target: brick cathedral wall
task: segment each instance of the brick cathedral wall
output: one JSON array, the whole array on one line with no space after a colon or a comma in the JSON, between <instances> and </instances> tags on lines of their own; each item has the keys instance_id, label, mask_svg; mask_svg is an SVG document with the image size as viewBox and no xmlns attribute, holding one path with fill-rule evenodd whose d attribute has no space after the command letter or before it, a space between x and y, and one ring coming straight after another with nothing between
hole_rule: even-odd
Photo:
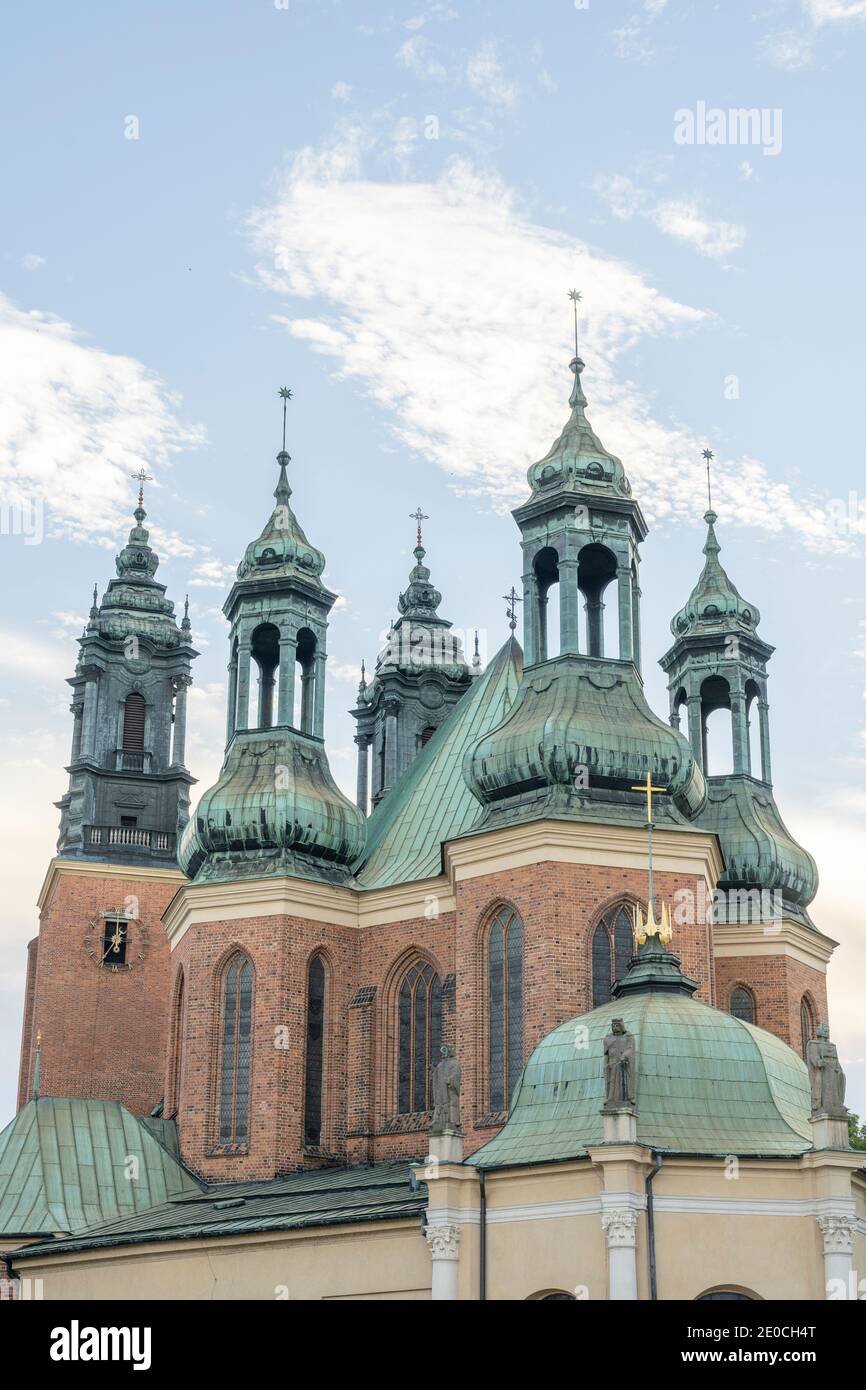
<instances>
[{"instance_id":1,"label":"brick cathedral wall","mask_svg":"<svg viewBox=\"0 0 866 1390\"><path fill-rule=\"evenodd\" d=\"M118 1100L134 1113L148 1114L162 1098L169 980L169 950L161 916L178 886L177 879L137 878L134 867L127 875L65 872L58 876L54 893L41 915L33 988L31 1026L22 1039L20 1098L26 1100L32 1089L37 1031L41 1031L40 1094L46 1095ZM118 909L128 898L138 898L140 920L149 938L143 961L137 960L141 938L134 923L131 927L128 948L132 968L113 973L97 964L104 915ZM98 928L91 938L92 923Z\"/></svg>"},{"instance_id":2,"label":"brick cathedral wall","mask_svg":"<svg viewBox=\"0 0 866 1390\"><path fill-rule=\"evenodd\" d=\"M38 937L32 939L27 945L27 963L20 1058L19 1063L19 1079L17 1105L19 1111L27 1102L31 1091L29 1072L31 1049L31 1040L33 1036L33 1019L35 1006L36 974L38 958Z\"/></svg>"},{"instance_id":3,"label":"brick cathedral wall","mask_svg":"<svg viewBox=\"0 0 866 1390\"><path fill-rule=\"evenodd\" d=\"M776 954L764 956L719 957L715 963L718 1007L728 1010L731 992L739 985L743 985L751 991L755 1001L755 1021L756 1025L778 1035L802 1057L800 1010L803 996L807 995L812 1005L815 1024L828 1022L826 974L787 955Z\"/></svg>"},{"instance_id":4,"label":"brick cathedral wall","mask_svg":"<svg viewBox=\"0 0 866 1390\"><path fill-rule=\"evenodd\" d=\"M591 1008L590 933L603 909L626 896L644 901L647 876L640 870L544 863L466 880L457 885L457 910L362 929L278 916L193 924L173 951L172 971L184 970L185 1016L178 1118L182 1156L189 1166L212 1180L264 1178L302 1166L425 1156L430 1115L400 1116L397 1112L397 993L406 968L419 956L431 964L443 983L443 1040L454 1044L463 1070L463 1123L467 1154L495 1135L502 1120L486 1114L483 928L497 903L511 902L524 921L524 1058L552 1028ZM237 947L251 956L256 978L248 1151L222 1151L216 1134L221 981L225 963ZM318 950L327 962L324 1122L321 1152L303 1149L303 1120L306 1034L306 974L310 957ZM700 982L698 997L713 1001L711 930L703 924L677 928L675 945L687 973ZM659 872L656 891L669 901L679 888L697 889L695 877Z\"/></svg>"}]
</instances>

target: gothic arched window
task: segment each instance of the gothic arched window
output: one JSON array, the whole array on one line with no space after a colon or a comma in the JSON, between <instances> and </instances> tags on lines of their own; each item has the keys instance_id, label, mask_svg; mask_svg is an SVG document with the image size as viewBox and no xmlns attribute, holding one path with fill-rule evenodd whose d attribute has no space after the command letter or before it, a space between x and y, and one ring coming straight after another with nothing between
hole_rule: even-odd
<instances>
[{"instance_id":1,"label":"gothic arched window","mask_svg":"<svg viewBox=\"0 0 866 1390\"><path fill-rule=\"evenodd\" d=\"M487 931L488 1080L488 1101L491 1112L500 1112L508 1108L523 1065L523 925L521 919L511 907L501 907L493 918Z\"/></svg>"},{"instance_id":2,"label":"gothic arched window","mask_svg":"<svg viewBox=\"0 0 866 1390\"><path fill-rule=\"evenodd\" d=\"M145 718L146 707L144 697L138 692L131 692L126 698L124 705L122 742L123 749L127 751L140 751L144 749Z\"/></svg>"},{"instance_id":3,"label":"gothic arched window","mask_svg":"<svg viewBox=\"0 0 866 1390\"><path fill-rule=\"evenodd\" d=\"M229 961L224 971L219 1066L219 1094L218 1133L219 1143L225 1145L245 1145L249 1137L249 1110L252 1049L253 975L251 961L239 951Z\"/></svg>"},{"instance_id":4,"label":"gothic arched window","mask_svg":"<svg viewBox=\"0 0 866 1390\"><path fill-rule=\"evenodd\" d=\"M325 966L321 956L317 955L310 960L307 975L307 995L304 1124L305 1144L318 1147L321 1141L324 1062L324 1038L326 975Z\"/></svg>"},{"instance_id":5,"label":"gothic arched window","mask_svg":"<svg viewBox=\"0 0 866 1390\"><path fill-rule=\"evenodd\" d=\"M737 986L732 991L730 997L730 1014L740 1020L751 1024L755 1024L755 1007L754 998L750 990L743 986Z\"/></svg>"},{"instance_id":6,"label":"gothic arched window","mask_svg":"<svg viewBox=\"0 0 866 1390\"><path fill-rule=\"evenodd\" d=\"M403 977L398 993L398 1113L406 1114L426 1111L430 1107L429 1076L431 1066L438 1062L441 1043L441 985L438 975L428 963L418 960L409 967Z\"/></svg>"},{"instance_id":7,"label":"gothic arched window","mask_svg":"<svg viewBox=\"0 0 866 1390\"><path fill-rule=\"evenodd\" d=\"M610 1000L613 983L627 972L630 960L634 952L633 937L633 923L630 906L620 904L608 909L599 921L593 934L591 948L592 980L592 1005L597 1008Z\"/></svg>"},{"instance_id":8,"label":"gothic arched window","mask_svg":"<svg viewBox=\"0 0 866 1390\"><path fill-rule=\"evenodd\" d=\"M812 1007L808 996L804 995L801 1000L800 1013L801 1039L801 1047L802 1057L806 1057L807 1044L815 1036L814 1016Z\"/></svg>"}]
</instances>

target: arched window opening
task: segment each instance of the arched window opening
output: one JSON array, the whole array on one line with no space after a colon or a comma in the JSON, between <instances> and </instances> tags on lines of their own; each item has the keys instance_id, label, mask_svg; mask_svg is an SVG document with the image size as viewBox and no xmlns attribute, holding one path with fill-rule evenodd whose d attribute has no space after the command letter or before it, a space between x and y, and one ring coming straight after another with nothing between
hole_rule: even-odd
<instances>
[{"instance_id":1,"label":"arched window opening","mask_svg":"<svg viewBox=\"0 0 866 1390\"><path fill-rule=\"evenodd\" d=\"M296 696L295 709L300 712L296 717L296 725L303 733L312 734L314 723L317 642L314 632L307 628L301 628L297 635L296 660L297 675L296 680Z\"/></svg>"},{"instance_id":2,"label":"arched window opening","mask_svg":"<svg viewBox=\"0 0 866 1390\"><path fill-rule=\"evenodd\" d=\"M219 1072L219 1097L218 1136L220 1145L245 1145L249 1137L249 1112L252 1047L253 975L251 962L243 953L238 952L229 961L224 972L223 986Z\"/></svg>"},{"instance_id":3,"label":"arched window opening","mask_svg":"<svg viewBox=\"0 0 866 1390\"><path fill-rule=\"evenodd\" d=\"M578 559L578 588L584 600L585 626L585 645L582 649L590 656L619 658L620 652L618 591L616 586L617 562L612 552L602 545L595 543L583 547ZM613 582L607 604L604 596Z\"/></svg>"},{"instance_id":4,"label":"arched window opening","mask_svg":"<svg viewBox=\"0 0 866 1390\"><path fill-rule=\"evenodd\" d=\"M686 690L681 687L674 697L672 704L671 726L682 732L687 739L689 737L688 722L688 702Z\"/></svg>"},{"instance_id":5,"label":"arched window opening","mask_svg":"<svg viewBox=\"0 0 866 1390\"><path fill-rule=\"evenodd\" d=\"M551 547L545 547L535 556L534 567L536 582L537 606L536 624L537 638L537 660L543 661L560 655L560 610L559 559L556 550Z\"/></svg>"},{"instance_id":6,"label":"arched window opening","mask_svg":"<svg viewBox=\"0 0 866 1390\"><path fill-rule=\"evenodd\" d=\"M502 907L493 918L487 933L488 1072L488 1103L491 1111L500 1112L508 1109L523 1066L523 922L511 907Z\"/></svg>"},{"instance_id":7,"label":"arched window opening","mask_svg":"<svg viewBox=\"0 0 866 1390\"><path fill-rule=\"evenodd\" d=\"M438 975L428 963L419 961L409 967L403 977L398 996L398 1113L405 1114L424 1112L430 1108L430 1069L439 1059L441 1044L441 985Z\"/></svg>"},{"instance_id":8,"label":"arched window opening","mask_svg":"<svg viewBox=\"0 0 866 1390\"><path fill-rule=\"evenodd\" d=\"M131 692L125 699L124 706L122 740L122 747L125 752L140 752L144 750L145 723L146 707L144 697L138 692Z\"/></svg>"},{"instance_id":9,"label":"arched window opening","mask_svg":"<svg viewBox=\"0 0 866 1390\"><path fill-rule=\"evenodd\" d=\"M279 630L274 624L263 624L254 631L251 638L250 653L258 668L258 685L257 712L254 727L265 729L273 726L278 705L277 700L277 688L280 648Z\"/></svg>"},{"instance_id":10,"label":"arched window opening","mask_svg":"<svg viewBox=\"0 0 866 1390\"><path fill-rule=\"evenodd\" d=\"M183 1047L184 1035L184 1003L185 985L183 969L180 969L176 984L172 1017L171 1050L171 1070L168 1091L166 1111L169 1116L176 1114L179 1107L181 1087Z\"/></svg>"},{"instance_id":11,"label":"arched window opening","mask_svg":"<svg viewBox=\"0 0 866 1390\"><path fill-rule=\"evenodd\" d=\"M419 737L419 747L424 747L436 732L436 727L429 725L421 730Z\"/></svg>"},{"instance_id":12,"label":"arched window opening","mask_svg":"<svg viewBox=\"0 0 866 1390\"><path fill-rule=\"evenodd\" d=\"M763 781L763 764L761 742L760 709L759 710L760 690L755 681L749 680L745 686L747 741L749 765L748 769L752 777Z\"/></svg>"},{"instance_id":13,"label":"arched window opening","mask_svg":"<svg viewBox=\"0 0 866 1390\"><path fill-rule=\"evenodd\" d=\"M630 907L625 904L618 904L609 909L599 921L593 933L591 946L592 988L592 1007L602 1006L610 1000L614 983L627 972L631 958L634 953L633 932L633 920Z\"/></svg>"},{"instance_id":14,"label":"arched window opening","mask_svg":"<svg viewBox=\"0 0 866 1390\"><path fill-rule=\"evenodd\" d=\"M720 676L711 676L703 682L700 689L701 703L703 765L706 776L720 776L733 772L733 736L730 688L726 679Z\"/></svg>"},{"instance_id":15,"label":"arched window opening","mask_svg":"<svg viewBox=\"0 0 866 1390\"><path fill-rule=\"evenodd\" d=\"M801 1000L800 1011L801 1043L801 1054L805 1060L808 1042L815 1036L815 1018L814 1011L808 996L804 995Z\"/></svg>"},{"instance_id":16,"label":"arched window opening","mask_svg":"<svg viewBox=\"0 0 866 1390\"><path fill-rule=\"evenodd\" d=\"M730 997L729 1011L733 1017L750 1024L755 1024L756 1020L755 1002L751 991L743 986L737 986L732 991Z\"/></svg>"},{"instance_id":17,"label":"arched window opening","mask_svg":"<svg viewBox=\"0 0 866 1390\"><path fill-rule=\"evenodd\" d=\"M306 1146L317 1147L321 1144L324 1067L324 1047L326 992L326 970L321 956L317 955L310 960L307 975L307 1006L305 1074L304 1129Z\"/></svg>"}]
</instances>

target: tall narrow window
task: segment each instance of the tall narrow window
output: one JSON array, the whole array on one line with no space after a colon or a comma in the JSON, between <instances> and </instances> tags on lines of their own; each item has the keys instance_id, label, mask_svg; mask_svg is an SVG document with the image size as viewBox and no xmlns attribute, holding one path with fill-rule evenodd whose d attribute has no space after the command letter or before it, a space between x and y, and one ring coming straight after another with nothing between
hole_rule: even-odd
<instances>
[{"instance_id":1,"label":"tall narrow window","mask_svg":"<svg viewBox=\"0 0 866 1390\"><path fill-rule=\"evenodd\" d=\"M608 910L599 921L593 934L591 946L592 986L592 1007L602 1006L610 1000L613 983L627 972L634 951L633 940L633 925L630 908L622 903Z\"/></svg>"},{"instance_id":2,"label":"tall narrow window","mask_svg":"<svg viewBox=\"0 0 866 1390\"><path fill-rule=\"evenodd\" d=\"M755 1024L755 1011L754 1000L750 990L742 986L738 986L730 993L730 1013L736 1018L751 1024Z\"/></svg>"},{"instance_id":3,"label":"tall narrow window","mask_svg":"<svg viewBox=\"0 0 866 1390\"><path fill-rule=\"evenodd\" d=\"M304 1121L305 1143L316 1148L321 1143L323 1081L326 972L322 958L317 955L311 959L308 970Z\"/></svg>"},{"instance_id":4,"label":"tall narrow window","mask_svg":"<svg viewBox=\"0 0 866 1390\"><path fill-rule=\"evenodd\" d=\"M427 1111L431 1104L429 1072L438 1059L441 1045L441 984L438 976L429 964L419 961L410 966L403 978L398 995L398 1113L405 1114Z\"/></svg>"},{"instance_id":5,"label":"tall narrow window","mask_svg":"<svg viewBox=\"0 0 866 1390\"><path fill-rule=\"evenodd\" d=\"M488 1096L490 1110L495 1112L507 1110L523 1065L523 925L519 916L510 907L503 907L497 912L490 925L487 937L488 1033Z\"/></svg>"},{"instance_id":6,"label":"tall narrow window","mask_svg":"<svg viewBox=\"0 0 866 1390\"><path fill-rule=\"evenodd\" d=\"M814 1035L814 1021L812 1009L808 997L804 995L801 1000L800 1014L801 1034L801 1049L804 1059L806 1054L807 1045Z\"/></svg>"},{"instance_id":7,"label":"tall narrow window","mask_svg":"<svg viewBox=\"0 0 866 1390\"><path fill-rule=\"evenodd\" d=\"M177 1113L179 1106L182 1065L184 1022L184 971L180 969L177 980L172 1019L172 1033L171 1070L166 1112L170 1116Z\"/></svg>"},{"instance_id":8,"label":"tall narrow window","mask_svg":"<svg viewBox=\"0 0 866 1390\"><path fill-rule=\"evenodd\" d=\"M220 1069L219 1114L219 1143L227 1145L245 1144L249 1136L249 1112L252 1035L253 972L251 963L245 955L237 953L229 962L224 975Z\"/></svg>"},{"instance_id":9,"label":"tall narrow window","mask_svg":"<svg viewBox=\"0 0 866 1390\"><path fill-rule=\"evenodd\" d=\"M139 751L144 749L145 715L145 700L139 692L131 692L126 698L124 705L122 744L124 751Z\"/></svg>"}]
</instances>

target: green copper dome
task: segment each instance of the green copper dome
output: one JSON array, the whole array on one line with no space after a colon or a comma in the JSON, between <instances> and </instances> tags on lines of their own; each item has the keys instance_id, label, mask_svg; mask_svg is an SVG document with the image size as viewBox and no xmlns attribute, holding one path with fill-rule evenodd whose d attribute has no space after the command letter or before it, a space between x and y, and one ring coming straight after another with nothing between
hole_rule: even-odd
<instances>
[{"instance_id":1,"label":"green copper dome","mask_svg":"<svg viewBox=\"0 0 866 1390\"><path fill-rule=\"evenodd\" d=\"M178 855L181 867L192 878L203 881L281 873L339 881L349 877L346 866L360 855L365 841L365 817L341 792L331 774L322 742L312 737L273 729L247 731L236 736L229 747L222 772L215 786L205 792L184 832Z\"/></svg>"},{"instance_id":2,"label":"green copper dome","mask_svg":"<svg viewBox=\"0 0 866 1390\"><path fill-rule=\"evenodd\" d=\"M712 633L718 630L751 632L757 628L760 618L759 612L755 605L744 600L719 562L720 547L715 532L716 513L710 510L703 517L709 529L703 550L706 560L702 573L686 604L675 616L671 623L671 630L675 637Z\"/></svg>"},{"instance_id":3,"label":"green copper dome","mask_svg":"<svg viewBox=\"0 0 866 1390\"><path fill-rule=\"evenodd\" d=\"M273 578L300 578L316 584L325 566L325 555L309 542L290 505L291 488L288 482L286 468L291 459L289 453L283 450L277 456L280 472L274 495L276 504L260 536L249 544L237 569L238 580L262 577Z\"/></svg>"},{"instance_id":4,"label":"green copper dome","mask_svg":"<svg viewBox=\"0 0 866 1390\"><path fill-rule=\"evenodd\" d=\"M757 888L771 894L780 893L786 913L811 924L806 911L818 889L818 871L813 857L793 838L782 819L769 786L751 777L732 774L708 779L708 798L700 819L700 826L717 833L725 859L725 870L718 884L720 889ZM743 915L748 920L749 904L743 903ZM737 908L733 901L731 916Z\"/></svg>"},{"instance_id":5,"label":"green copper dome","mask_svg":"<svg viewBox=\"0 0 866 1390\"><path fill-rule=\"evenodd\" d=\"M546 455L530 466L527 476L533 493L544 494L558 490L587 490L603 495L617 494L631 497L631 487L620 459L610 453L599 440L585 414L587 403L580 378L586 363L577 355L569 365L576 378L569 402L571 414L564 428Z\"/></svg>"},{"instance_id":6,"label":"green copper dome","mask_svg":"<svg viewBox=\"0 0 866 1390\"><path fill-rule=\"evenodd\" d=\"M159 563L159 557L149 544L149 532L143 525L146 515L141 494L134 515L136 524L131 528L127 543L116 557L117 576L110 581L100 604L96 602L96 590L84 636L96 634L110 641L126 642L133 636L144 638L159 648L168 649L191 644L190 623L186 615L179 628L176 620L174 604L166 598L166 586L154 579Z\"/></svg>"},{"instance_id":7,"label":"green copper dome","mask_svg":"<svg viewBox=\"0 0 866 1390\"><path fill-rule=\"evenodd\" d=\"M704 780L687 741L649 709L634 666L618 661L562 655L527 671L509 716L498 728L480 738L466 755L463 773L480 802L494 803L543 788L555 788L582 809L587 798L582 794L581 769L588 770L589 789L628 791L651 772L654 782L670 792L681 811L689 815L700 809L705 795Z\"/></svg>"},{"instance_id":8,"label":"green copper dome","mask_svg":"<svg viewBox=\"0 0 866 1390\"><path fill-rule=\"evenodd\" d=\"M776 1036L690 997L695 985L680 974L678 959L650 938L633 959L630 973L615 986L616 997L604 1006L569 1021L548 1034L530 1056L515 1092L509 1118L499 1135L467 1161L484 1168L582 1157L590 1147L604 1142L602 1109L605 1099L603 1044L613 1018L622 1018L636 1041L637 1142L667 1154L796 1156L811 1148L809 1077L804 1062Z\"/></svg>"}]
</instances>

